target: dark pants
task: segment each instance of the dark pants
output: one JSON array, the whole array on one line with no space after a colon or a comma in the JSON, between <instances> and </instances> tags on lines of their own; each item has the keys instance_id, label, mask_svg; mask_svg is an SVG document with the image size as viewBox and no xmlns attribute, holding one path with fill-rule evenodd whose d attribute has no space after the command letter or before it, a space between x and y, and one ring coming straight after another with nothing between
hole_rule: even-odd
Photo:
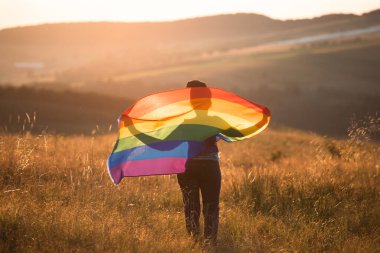
<instances>
[{"instance_id":1,"label":"dark pants","mask_svg":"<svg viewBox=\"0 0 380 253\"><path fill-rule=\"evenodd\" d=\"M221 173L218 161L208 160L189 160L185 173L176 175L182 192L185 211L186 227L189 234L193 236L198 236L200 231L199 227L200 209L200 199L199 190L201 191L203 208L204 222L204 238L215 244L216 240L219 220L219 200L221 185Z\"/></svg>"}]
</instances>

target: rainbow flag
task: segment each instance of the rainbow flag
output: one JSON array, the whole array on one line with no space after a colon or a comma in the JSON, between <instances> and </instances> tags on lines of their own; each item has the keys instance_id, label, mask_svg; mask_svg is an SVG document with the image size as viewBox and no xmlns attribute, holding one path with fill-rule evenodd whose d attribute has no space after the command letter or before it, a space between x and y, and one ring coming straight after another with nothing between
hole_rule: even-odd
<instances>
[{"instance_id":1,"label":"rainbow flag","mask_svg":"<svg viewBox=\"0 0 380 253\"><path fill-rule=\"evenodd\" d=\"M213 136L229 142L246 139L257 134L265 129L269 123L270 113L266 107L253 103L234 94L220 89L205 87L196 87L178 89L149 95L139 100L119 117L119 134L113 150L108 160L108 168L110 177L115 184L119 183L123 177L184 173L186 161L198 155L202 148L205 140Z\"/></svg>"}]
</instances>

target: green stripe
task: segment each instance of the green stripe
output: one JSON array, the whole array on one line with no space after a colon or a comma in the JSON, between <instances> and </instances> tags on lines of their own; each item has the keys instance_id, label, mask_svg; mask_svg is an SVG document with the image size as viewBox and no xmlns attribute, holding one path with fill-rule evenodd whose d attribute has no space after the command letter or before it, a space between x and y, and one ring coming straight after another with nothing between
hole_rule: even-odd
<instances>
[{"instance_id":1,"label":"green stripe","mask_svg":"<svg viewBox=\"0 0 380 253\"><path fill-rule=\"evenodd\" d=\"M123 150L133 148L138 146L147 145L155 142L164 141L179 140L198 141L202 141L223 131L222 129L206 125L190 124L185 124L181 125L173 126L159 129L155 131L149 132L149 136L147 133L141 133L133 136L129 136L118 140L117 146L114 152L119 152ZM135 127L131 125L130 127Z\"/></svg>"}]
</instances>

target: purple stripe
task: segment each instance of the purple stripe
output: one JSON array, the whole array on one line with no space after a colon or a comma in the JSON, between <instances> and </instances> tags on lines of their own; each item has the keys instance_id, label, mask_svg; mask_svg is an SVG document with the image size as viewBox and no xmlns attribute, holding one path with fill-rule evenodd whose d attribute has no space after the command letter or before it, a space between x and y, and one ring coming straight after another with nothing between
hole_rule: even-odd
<instances>
[{"instance_id":1,"label":"purple stripe","mask_svg":"<svg viewBox=\"0 0 380 253\"><path fill-rule=\"evenodd\" d=\"M119 183L123 177L145 176L150 175L159 175L176 174L185 172L185 167L187 158L181 158L171 157L169 158L163 158L144 160L139 160L129 161L113 167L109 168L110 174L115 184Z\"/></svg>"}]
</instances>

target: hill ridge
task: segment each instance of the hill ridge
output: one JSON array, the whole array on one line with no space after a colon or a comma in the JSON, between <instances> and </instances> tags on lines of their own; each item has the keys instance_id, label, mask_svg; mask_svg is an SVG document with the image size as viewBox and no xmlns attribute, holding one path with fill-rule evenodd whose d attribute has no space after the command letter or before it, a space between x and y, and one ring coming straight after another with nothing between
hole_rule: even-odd
<instances>
[{"instance_id":1,"label":"hill ridge","mask_svg":"<svg viewBox=\"0 0 380 253\"><path fill-rule=\"evenodd\" d=\"M332 18L336 18L349 17L353 18L371 16L377 15L380 16L380 9L376 9L371 11L364 13L360 15L351 13L335 13L327 14L310 18L290 19L277 19L261 14L254 13L250 12L222 13L222 14L211 15L192 17L180 19L164 21L128 21L124 22L120 21L94 21L54 22L49 22L37 24L29 25L20 25L12 27L8 27L0 29L0 33L4 31L27 28L47 26L54 25L66 25L70 24L74 25L83 24L104 24L141 25L160 24L164 24L181 23L190 21L211 19L225 17L248 16L253 17L280 22L286 22L309 21L324 20Z\"/></svg>"}]
</instances>

